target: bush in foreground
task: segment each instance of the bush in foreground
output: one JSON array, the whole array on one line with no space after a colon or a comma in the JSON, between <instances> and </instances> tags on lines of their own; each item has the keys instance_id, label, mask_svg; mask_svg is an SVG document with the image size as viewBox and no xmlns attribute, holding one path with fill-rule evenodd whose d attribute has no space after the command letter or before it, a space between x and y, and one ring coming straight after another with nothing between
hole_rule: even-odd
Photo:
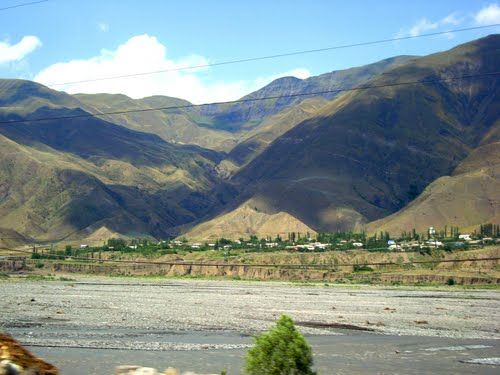
<instances>
[{"instance_id":1,"label":"bush in foreground","mask_svg":"<svg viewBox=\"0 0 500 375\"><path fill-rule=\"evenodd\" d=\"M248 374L255 375L312 375L316 374L312 370L313 361L311 348L303 336L296 328L291 318L283 314L277 322L276 326L269 331L256 337L255 346L249 350L246 359L246 370Z\"/></svg>"}]
</instances>

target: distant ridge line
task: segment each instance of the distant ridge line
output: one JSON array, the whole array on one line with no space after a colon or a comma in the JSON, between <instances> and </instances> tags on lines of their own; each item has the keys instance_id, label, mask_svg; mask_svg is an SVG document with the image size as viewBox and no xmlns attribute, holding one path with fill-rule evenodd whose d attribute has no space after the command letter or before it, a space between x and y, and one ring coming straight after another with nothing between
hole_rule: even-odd
<instances>
[{"instance_id":1,"label":"distant ridge line","mask_svg":"<svg viewBox=\"0 0 500 375\"><path fill-rule=\"evenodd\" d=\"M253 102L268 100L326 94L352 91L365 90L379 88L431 83L436 83L483 77L500 75L500 71L491 72L451 77L432 80L422 80L399 82L387 84L354 87L303 93L280 95L257 98L237 99L238 100L216 102L200 104L191 104L151 108L103 112L93 114L87 113L76 115L59 116L19 120L12 120L0 121L0 124L6 124L25 123L45 121L56 120L63 120L79 118L88 118L109 115L113 115L133 113L140 113L154 111L161 111L177 109L195 108L200 107L207 106Z\"/></svg>"}]
</instances>

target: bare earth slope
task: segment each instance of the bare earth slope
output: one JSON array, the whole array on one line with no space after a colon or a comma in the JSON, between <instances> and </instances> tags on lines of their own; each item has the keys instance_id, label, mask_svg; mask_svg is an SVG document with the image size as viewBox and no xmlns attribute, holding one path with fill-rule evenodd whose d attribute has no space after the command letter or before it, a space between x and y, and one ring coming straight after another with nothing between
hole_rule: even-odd
<instances>
[{"instance_id":1,"label":"bare earth slope","mask_svg":"<svg viewBox=\"0 0 500 375\"><path fill-rule=\"evenodd\" d=\"M278 235L286 238L286 235L291 232L296 232L304 234L315 234L313 230L286 212L267 213L259 210L252 201L248 201L233 211L218 216L213 219L196 226L182 236L192 240L205 241L218 239L222 237L235 240L241 238L247 238L251 235L255 235L262 239L268 237L274 238Z\"/></svg>"}]
</instances>

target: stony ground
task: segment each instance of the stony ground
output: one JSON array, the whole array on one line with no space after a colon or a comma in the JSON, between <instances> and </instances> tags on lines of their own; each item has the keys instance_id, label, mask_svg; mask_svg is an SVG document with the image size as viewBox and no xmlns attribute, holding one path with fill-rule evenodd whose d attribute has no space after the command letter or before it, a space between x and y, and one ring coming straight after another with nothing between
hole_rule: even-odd
<instances>
[{"instance_id":1,"label":"stony ground","mask_svg":"<svg viewBox=\"0 0 500 375\"><path fill-rule=\"evenodd\" d=\"M196 280L156 281L138 279L94 278L81 278L76 281L29 281L0 283L0 306L1 314L0 323L6 327L60 324L90 328L108 327L165 330L229 330L251 334L268 328L280 314L290 314L303 328L304 332L314 334L331 334L330 324L350 324L388 334L450 337L463 338L500 338L500 320L492 318L500 312L500 292L489 290L385 288L368 286L304 286L280 283L241 282Z\"/></svg>"},{"instance_id":2,"label":"stony ground","mask_svg":"<svg viewBox=\"0 0 500 375\"><path fill-rule=\"evenodd\" d=\"M347 342L342 336L354 341L362 335L368 335L353 347L359 347L375 340L389 345L391 354L404 349L393 348L397 336L409 337L401 345L425 356L432 355L439 360L441 347L458 347L457 351L482 351L490 357L499 357L500 321L495 318L500 310L500 292L493 290L468 290L457 288L386 288L370 286L335 286L225 281L79 277L76 281L11 281L0 283L0 328L34 349L38 348L44 356L49 348L65 348L64 359L71 355L71 350L85 349L87 353L113 349L119 353L128 350L183 352L213 352L220 356L223 351L237 353L239 367L243 354L253 341L248 335L267 329L283 312L293 317L302 331L321 347L319 340L325 340L324 353L318 353L318 358L327 357L331 360L332 342ZM345 327L375 331L369 332L346 330ZM380 355L383 364L388 352L384 350ZM431 347L440 349L433 352L426 352ZM421 346L425 340L429 341L428 345Z\"/></svg>"}]
</instances>

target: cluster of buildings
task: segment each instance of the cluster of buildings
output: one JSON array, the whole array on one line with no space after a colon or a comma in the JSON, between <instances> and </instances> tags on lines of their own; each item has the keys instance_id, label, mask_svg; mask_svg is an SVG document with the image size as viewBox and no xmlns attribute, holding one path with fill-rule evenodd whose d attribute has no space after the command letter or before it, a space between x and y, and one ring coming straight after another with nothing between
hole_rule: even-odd
<instances>
[{"instance_id":1,"label":"cluster of buildings","mask_svg":"<svg viewBox=\"0 0 500 375\"><path fill-rule=\"evenodd\" d=\"M409 251L422 249L427 248L441 248L445 246L445 243L435 238L431 238L425 241L411 240L413 241L402 241L398 243L394 240L388 240L388 250L397 251ZM480 239L474 239L471 234L460 234L457 240L451 242L452 246L457 248L464 247L467 245L481 245L491 243L498 242L498 240L490 237L484 237Z\"/></svg>"},{"instance_id":2,"label":"cluster of buildings","mask_svg":"<svg viewBox=\"0 0 500 375\"><path fill-rule=\"evenodd\" d=\"M271 248L301 251L317 251L333 249L361 249L366 247L366 244L356 239L344 240L336 240L335 243L324 243L310 238L304 243L277 242L271 241L265 241L255 242L238 240L207 243L199 243L201 242L189 243L185 241L175 240L170 242L170 246L189 248L195 250L207 248L229 250L233 248L252 248L250 247L273 249ZM386 247L382 244L382 249L386 248L391 251L416 251L427 248L441 248L450 242L445 243L435 237L435 232L432 227L429 230L429 239L425 240L388 240ZM460 234L457 240L451 242L451 245L457 248L464 247L467 245L477 245L497 241L493 238L488 238L476 239L470 234Z\"/></svg>"}]
</instances>

